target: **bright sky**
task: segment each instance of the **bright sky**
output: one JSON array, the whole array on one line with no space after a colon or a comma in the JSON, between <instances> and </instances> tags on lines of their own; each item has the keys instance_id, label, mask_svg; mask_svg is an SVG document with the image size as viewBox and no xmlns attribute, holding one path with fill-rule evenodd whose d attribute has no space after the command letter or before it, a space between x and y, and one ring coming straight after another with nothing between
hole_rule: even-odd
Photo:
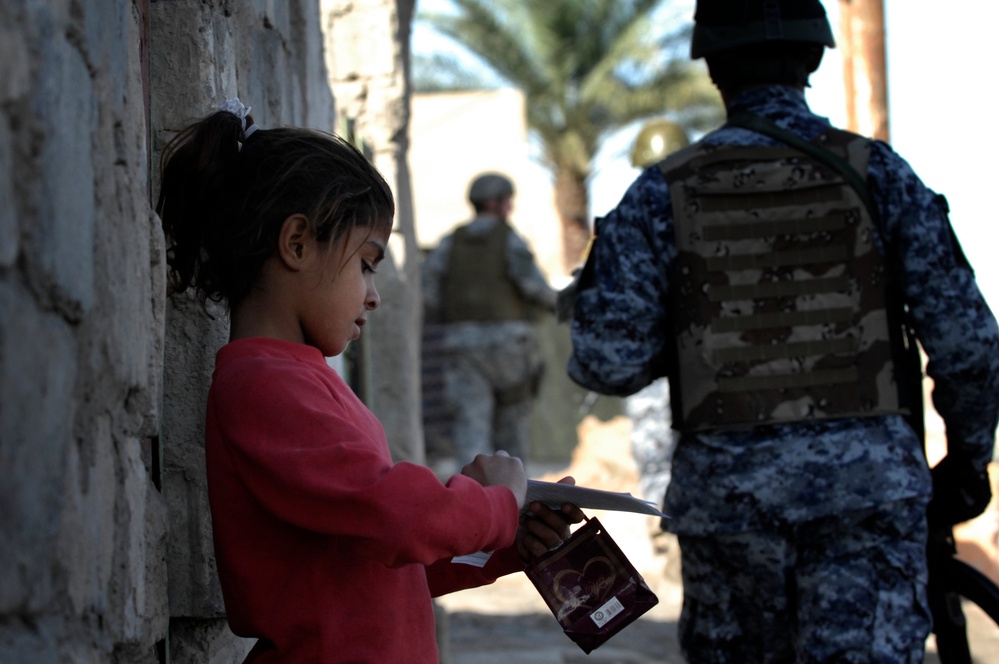
<instances>
[{"instance_id":1,"label":"bright sky","mask_svg":"<svg viewBox=\"0 0 999 664\"><path fill-rule=\"evenodd\" d=\"M952 224L976 273L981 287L993 310L999 312L999 259L996 253L996 225L999 219L992 196L991 156L999 151L999 132L985 125L989 108L995 108L994 69L999 57L994 47L995 29L999 22L999 4L977 0L950 0L946 4L932 0L885 0L890 135L892 147L905 158L930 188L946 196L950 205ZM814 91L808 94L812 107L836 123L845 123L840 61L830 57L813 81ZM834 28L838 25L838 3L824 1Z\"/></svg>"},{"instance_id":2,"label":"bright sky","mask_svg":"<svg viewBox=\"0 0 999 664\"><path fill-rule=\"evenodd\" d=\"M993 309L999 311L999 257L995 249L997 214L993 201L991 175L997 170L990 159L999 153L999 129L984 124L992 119L987 110L994 107L994 69L999 56L992 44L999 21L999 3L976 0L885 0L891 145L907 160L930 188L948 197L952 222L969 260L975 268L980 286ZM638 172L627 162L630 143L639 127L632 127L610 138L598 157L591 189L591 214L602 215L614 206ZM819 71L812 78L813 87L806 94L812 109L841 126L846 123L839 50L829 50ZM430 36L418 26L414 31L414 49L428 49ZM838 27L838 1L823 0L835 33ZM418 0L420 7L440 8L447 0ZM693 0L676 0L691 7L687 15L692 18Z\"/></svg>"}]
</instances>

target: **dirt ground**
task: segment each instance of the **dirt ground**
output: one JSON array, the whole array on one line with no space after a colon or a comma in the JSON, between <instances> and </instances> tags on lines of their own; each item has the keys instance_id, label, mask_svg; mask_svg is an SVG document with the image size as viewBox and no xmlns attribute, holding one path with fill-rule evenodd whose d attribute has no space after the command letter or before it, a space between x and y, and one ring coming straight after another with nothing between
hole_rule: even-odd
<instances>
[{"instance_id":1,"label":"dirt ground","mask_svg":"<svg viewBox=\"0 0 999 664\"><path fill-rule=\"evenodd\" d=\"M656 518L637 514L591 510L587 516L596 516L658 597L660 603L588 656L567 638L531 582L522 573L502 578L491 586L459 592L440 599L438 619L442 633L441 664L620 664L683 663L675 631L682 600L678 555L670 535L654 537ZM580 427L579 444L568 468L527 466L531 477L554 481L571 474L579 485L639 495L637 471L629 451L630 424L623 416L605 423L590 417ZM968 609L967 616L974 652L991 653L986 657L976 657L976 664L999 661L999 629L987 624L984 616ZM928 640L926 664L938 664L932 637Z\"/></svg>"}]
</instances>

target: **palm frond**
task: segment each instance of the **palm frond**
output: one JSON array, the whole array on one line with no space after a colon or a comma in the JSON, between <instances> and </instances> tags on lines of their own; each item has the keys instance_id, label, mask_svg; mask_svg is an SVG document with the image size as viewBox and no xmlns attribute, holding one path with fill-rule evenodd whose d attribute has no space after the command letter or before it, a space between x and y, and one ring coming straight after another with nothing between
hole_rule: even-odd
<instances>
[{"instance_id":1,"label":"palm frond","mask_svg":"<svg viewBox=\"0 0 999 664\"><path fill-rule=\"evenodd\" d=\"M635 120L668 113L692 129L704 129L723 117L721 102L704 69L687 61L691 25L671 9L671 0L453 0L454 13L420 13L417 18L476 55L500 76L522 90L526 98L528 127L539 140L543 160L554 170L566 169L585 177L604 137Z\"/></svg>"},{"instance_id":2,"label":"palm frond","mask_svg":"<svg viewBox=\"0 0 999 664\"><path fill-rule=\"evenodd\" d=\"M420 19L425 21L441 34L459 43L486 63L501 76L517 86L526 90L543 88L544 84L536 69L532 55L525 50L523 41L518 34L510 30L500 16L492 13L497 5L476 0L455 0L463 10L461 14L425 13L420 15Z\"/></svg>"}]
</instances>

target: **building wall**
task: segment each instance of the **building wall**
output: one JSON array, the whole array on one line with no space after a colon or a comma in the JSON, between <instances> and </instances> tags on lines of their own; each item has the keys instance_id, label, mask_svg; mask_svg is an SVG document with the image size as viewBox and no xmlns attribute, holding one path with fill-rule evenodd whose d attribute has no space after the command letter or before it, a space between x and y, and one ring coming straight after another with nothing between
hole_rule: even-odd
<instances>
[{"instance_id":1,"label":"building wall","mask_svg":"<svg viewBox=\"0 0 999 664\"><path fill-rule=\"evenodd\" d=\"M0 2L0 663L239 662L250 644L234 637L225 626L212 553L201 447L204 400L215 352L228 336L223 311L210 318L186 296L166 297L164 240L152 204L159 151L179 127L209 112L225 97L240 95L262 127L290 124L332 129L335 103L328 84L319 0L134 0L127 2L53 0Z\"/></svg>"},{"instance_id":2,"label":"building wall","mask_svg":"<svg viewBox=\"0 0 999 664\"><path fill-rule=\"evenodd\" d=\"M168 620L166 568L167 506L156 477L163 342L163 243L150 207L143 61L144 7L111 3L84 8L69 2L0 4L0 246L0 628L0 662L59 662L155 661L156 642L164 643Z\"/></svg>"}]
</instances>

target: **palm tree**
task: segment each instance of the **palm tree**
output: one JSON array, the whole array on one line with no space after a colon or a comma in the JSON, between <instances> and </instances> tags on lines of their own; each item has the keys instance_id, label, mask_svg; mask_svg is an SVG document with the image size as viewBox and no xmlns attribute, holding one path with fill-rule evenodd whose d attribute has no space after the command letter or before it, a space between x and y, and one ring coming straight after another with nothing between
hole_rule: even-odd
<instances>
[{"instance_id":1,"label":"palm tree","mask_svg":"<svg viewBox=\"0 0 999 664\"><path fill-rule=\"evenodd\" d=\"M528 128L538 137L544 163L553 173L556 205L562 227L564 265L569 270L578 264L589 237L588 182L594 156L606 135L637 120L671 112L683 126L697 131L717 123L722 116L720 99L703 70L689 62L686 52L691 22L675 18L676 29L664 31L662 14L677 3L659 0L453 0L455 12L421 13L418 18L471 51L508 82L523 91L526 99Z\"/></svg>"}]
</instances>

